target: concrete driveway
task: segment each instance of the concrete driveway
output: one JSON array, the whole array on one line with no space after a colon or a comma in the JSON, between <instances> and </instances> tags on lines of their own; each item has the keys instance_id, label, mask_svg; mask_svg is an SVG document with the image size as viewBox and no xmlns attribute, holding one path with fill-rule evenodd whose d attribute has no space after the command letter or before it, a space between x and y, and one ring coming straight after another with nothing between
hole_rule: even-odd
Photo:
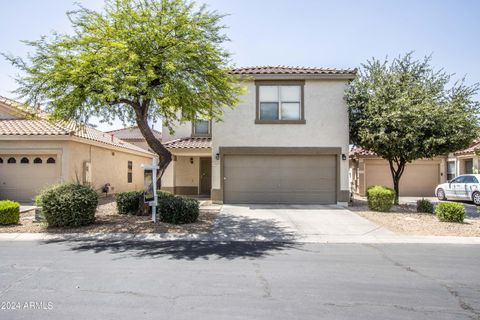
<instances>
[{"instance_id":1,"label":"concrete driveway","mask_svg":"<svg viewBox=\"0 0 480 320\"><path fill-rule=\"evenodd\" d=\"M369 238L395 236L393 233L371 222L340 206L326 205L322 206L316 205L224 205L215 224L213 232L215 239L220 240L280 241L298 241L313 242L327 238L333 241L344 239Z\"/></svg>"}]
</instances>

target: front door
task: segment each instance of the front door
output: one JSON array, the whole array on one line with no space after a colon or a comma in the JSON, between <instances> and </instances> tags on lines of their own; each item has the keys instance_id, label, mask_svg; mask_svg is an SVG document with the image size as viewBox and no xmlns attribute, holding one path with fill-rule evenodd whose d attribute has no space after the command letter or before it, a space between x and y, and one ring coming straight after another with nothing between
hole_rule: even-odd
<instances>
[{"instance_id":1,"label":"front door","mask_svg":"<svg viewBox=\"0 0 480 320\"><path fill-rule=\"evenodd\" d=\"M200 158L200 194L203 195L210 195L211 189L211 177L212 163L211 158Z\"/></svg>"}]
</instances>

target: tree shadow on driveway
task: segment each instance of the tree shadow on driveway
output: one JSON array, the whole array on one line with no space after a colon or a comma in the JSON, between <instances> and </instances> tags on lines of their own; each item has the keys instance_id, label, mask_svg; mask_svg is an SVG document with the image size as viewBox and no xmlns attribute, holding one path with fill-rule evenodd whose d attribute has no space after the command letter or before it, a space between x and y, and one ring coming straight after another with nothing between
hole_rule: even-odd
<instances>
[{"instance_id":1,"label":"tree shadow on driveway","mask_svg":"<svg viewBox=\"0 0 480 320\"><path fill-rule=\"evenodd\" d=\"M231 260L236 259L259 258L270 255L271 253L297 247L294 242L296 235L273 220L265 219L256 219L245 217L222 215L217 221L211 233L203 236L200 240L185 240L181 237L177 240L153 240L145 234L128 235L117 237L101 237L86 234L79 236L65 235L55 239L45 240L44 244L62 243L67 245L71 251L100 253L105 252L113 254L118 254L120 259L129 256L144 258L163 258L183 260L210 259L226 259Z\"/></svg>"}]
</instances>

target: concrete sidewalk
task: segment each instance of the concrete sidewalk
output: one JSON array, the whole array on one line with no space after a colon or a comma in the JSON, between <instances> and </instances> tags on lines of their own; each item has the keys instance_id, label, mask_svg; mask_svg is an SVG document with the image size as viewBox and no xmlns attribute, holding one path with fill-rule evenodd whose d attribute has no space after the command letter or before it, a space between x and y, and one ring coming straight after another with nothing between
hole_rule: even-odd
<instances>
[{"instance_id":1,"label":"concrete sidewalk","mask_svg":"<svg viewBox=\"0 0 480 320\"><path fill-rule=\"evenodd\" d=\"M67 234L31 233L0 233L0 242L5 241L106 241L182 241L215 242L277 242L335 244L469 244L480 245L480 237L427 236L379 235L314 235L300 239L292 238L290 239L268 238L261 236L242 236L220 237L213 234L133 234L126 233L88 234L71 233Z\"/></svg>"}]
</instances>

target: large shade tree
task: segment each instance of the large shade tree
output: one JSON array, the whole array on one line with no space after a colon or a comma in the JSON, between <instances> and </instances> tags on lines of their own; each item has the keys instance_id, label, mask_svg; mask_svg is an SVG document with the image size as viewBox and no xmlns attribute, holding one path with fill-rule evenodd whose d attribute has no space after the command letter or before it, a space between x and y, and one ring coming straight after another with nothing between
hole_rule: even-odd
<instances>
[{"instance_id":1,"label":"large shade tree","mask_svg":"<svg viewBox=\"0 0 480 320\"><path fill-rule=\"evenodd\" d=\"M352 143L372 151L388 161L391 173L396 196L395 201L398 205L400 180L407 164L417 159L440 156L469 146L477 136L479 123L478 119L479 103L475 98L479 88L478 84L468 86L461 80L451 84L451 76L442 70L433 70L430 57L419 60L415 60L410 53L390 61L373 59L362 65L358 76L351 84L346 92L346 100L349 108L350 126L350 135Z\"/></svg>"},{"instance_id":2,"label":"large shade tree","mask_svg":"<svg viewBox=\"0 0 480 320\"><path fill-rule=\"evenodd\" d=\"M99 12L79 6L77 10L67 13L73 27L73 34L54 33L35 41L24 41L33 49L26 59L8 54L3 55L21 71L17 79L19 86L17 93L31 105L44 104L53 119L70 120L85 124L92 115L109 122L118 117L125 123L136 123L151 149L159 155L160 172L164 171L171 160L171 154L154 135L148 121L161 120L167 130L173 130L172 124L178 121L192 121L199 117L220 120L224 106L234 106L237 102L241 89L230 70L230 56L222 45L229 39L223 34L224 27L221 23L222 15L182 0L106 0L104 10Z\"/></svg>"}]
</instances>

